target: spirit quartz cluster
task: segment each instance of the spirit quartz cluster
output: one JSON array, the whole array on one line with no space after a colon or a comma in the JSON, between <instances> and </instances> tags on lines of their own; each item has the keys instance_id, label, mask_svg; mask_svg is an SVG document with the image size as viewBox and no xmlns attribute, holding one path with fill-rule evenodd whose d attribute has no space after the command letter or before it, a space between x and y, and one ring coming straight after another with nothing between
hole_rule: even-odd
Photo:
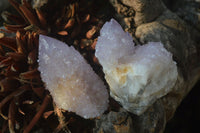
<instances>
[{"instance_id":1,"label":"spirit quartz cluster","mask_svg":"<svg viewBox=\"0 0 200 133\"><path fill-rule=\"evenodd\" d=\"M165 49L162 43L158 42L150 42L144 45L136 46L135 45L132 38L128 33L124 32L121 26L113 19L109 22L105 23L100 32L96 46L96 50L95 54L103 68L105 74L105 78L110 87L110 95L117 101L126 109L131 112L138 115L142 114L143 112L159 98L165 95L171 91L176 82L178 73L176 64L172 58L172 54Z\"/></svg>"},{"instance_id":2,"label":"spirit quartz cluster","mask_svg":"<svg viewBox=\"0 0 200 133\"><path fill-rule=\"evenodd\" d=\"M39 38L39 68L38 68L41 73L41 77L46 86L46 88L51 94L56 105L60 108L65 110L74 112L79 115L85 118L92 118L96 117L100 115L107 109L108 103L108 93L104 84L102 80L95 73L91 67L73 46L70 47L64 43L55 39L42 35L40 35Z\"/></svg>"},{"instance_id":3,"label":"spirit quartz cluster","mask_svg":"<svg viewBox=\"0 0 200 133\"><path fill-rule=\"evenodd\" d=\"M105 74L105 78L110 88L110 95L123 106L127 110L138 115L142 114L143 112L159 98L171 91L176 82L178 73L176 64L172 58L172 54L165 49L162 43L158 42L149 42L148 44L137 46L134 45L132 37L128 33L124 32L120 25L112 18L111 21L106 23L101 30L97 41L95 54L103 68ZM52 96L54 101L59 108L73 112L85 118L93 118L102 114L108 108L108 93L103 82L94 72L90 66L73 46L70 47L62 42L46 36L40 35L39 40L39 70L41 73L41 77Z\"/></svg>"}]
</instances>

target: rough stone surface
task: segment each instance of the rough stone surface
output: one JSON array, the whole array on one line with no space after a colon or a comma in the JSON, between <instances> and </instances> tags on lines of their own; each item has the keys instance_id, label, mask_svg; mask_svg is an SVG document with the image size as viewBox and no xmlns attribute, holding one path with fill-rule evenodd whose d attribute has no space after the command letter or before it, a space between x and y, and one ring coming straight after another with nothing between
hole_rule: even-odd
<instances>
[{"instance_id":1,"label":"rough stone surface","mask_svg":"<svg viewBox=\"0 0 200 133\"><path fill-rule=\"evenodd\" d=\"M96 127L93 131L96 133L134 133L133 126L134 128L131 116L123 109L121 108L119 112L116 112L112 111L107 114L100 117L100 119L96 119Z\"/></svg>"},{"instance_id":2,"label":"rough stone surface","mask_svg":"<svg viewBox=\"0 0 200 133\"><path fill-rule=\"evenodd\" d=\"M165 49L161 43L157 42L151 42L145 45L139 46L134 46L133 39L129 34L124 32L120 25L113 19L111 21L106 23L101 30L100 35L97 42L95 54L103 68L105 74L105 78L108 83L110 87L110 93L113 98L121 103L123 107L129 111L138 115L142 114L143 112L159 98L165 95L170 92L174 85L177 79L177 70L176 63L172 59L172 55Z\"/></svg>"},{"instance_id":3,"label":"rough stone surface","mask_svg":"<svg viewBox=\"0 0 200 133\"><path fill-rule=\"evenodd\" d=\"M179 16L184 20L190 24L192 25L199 30L200 30L200 21L199 23L200 19L199 20L200 16L200 11L198 10L200 7L200 1L198 0L178 0L175 5L173 9L176 13Z\"/></svg>"},{"instance_id":4,"label":"rough stone surface","mask_svg":"<svg viewBox=\"0 0 200 133\"><path fill-rule=\"evenodd\" d=\"M130 7L134 9L135 13L134 22L135 20L135 25L137 26L144 23L150 22L155 19L162 14L165 9L165 7L163 3L162 5L162 0L121 0L121 2Z\"/></svg>"},{"instance_id":5,"label":"rough stone surface","mask_svg":"<svg viewBox=\"0 0 200 133\"><path fill-rule=\"evenodd\" d=\"M103 82L94 72L90 66L79 53L79 52L75 50L73 46L70 47L62 42L52 38L46 36L40 35L39 40L39 68L38 68L41 73L41 77L46 86L52 96L54 101L58 107L68 111L71 111L85 118L92 118L100 115L107 109L108 103L108 93L105 86Z\"/></svg>"},{"instance_id":6,"label":"rough stone surface","mask_svg":"<svg viewBox=\"0 0 200 133\"><path fill-rule=\"evenodd\" d=\"M134 125L133 124L134 128L133 128L136 133L163 133L165 128L166 123L165 110L163 105L161 101L162 100L157 100L148 110L141 115L139 116L132 116L133 121Z\"/></svg>"}]
</instances>

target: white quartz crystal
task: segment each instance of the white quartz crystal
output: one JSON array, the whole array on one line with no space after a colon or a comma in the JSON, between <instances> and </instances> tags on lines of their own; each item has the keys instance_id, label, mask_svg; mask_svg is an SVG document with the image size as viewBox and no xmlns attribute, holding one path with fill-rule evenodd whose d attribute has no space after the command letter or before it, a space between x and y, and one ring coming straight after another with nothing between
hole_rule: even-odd
<instances>
[{"instance_id":1,"label":"white quartz crystal","mask_svg":"<svg viewBox=\"0 0 200 133\"><path fill-rule=\"evenodd\" d=\"M95 54L103 68L105 74L105 78L108 83L110 87L110 94L116 101L120 102L123 107L129 111L135 114L140 115L151 105L159 98L165 95L171 91L176 82L178 73L176 64L172 58L172 54L166 50L160 42L150 42L147 44L139 46L134 46L133 39L129 34L124 32L120 25L112 18L111 21L106 23L101 30L98 39L96 46L96 50Z\"/></svg>"},{"instance_id":2,"label":"white quartz crystal","mask_svg":"<svg viewBox=\"0 0 200 133\"><path fill-rule=\"evenodd\" d=\"M107 109L108 103L108 93L105 86L103 82L95 73L91 67L73 46L70 47L64 43L55 39L42 35L40 35L39 38L39 68L38 68L41 73L41 77L47 88L52 96L54 101L58 107L68 111L71 111L85 118L92 118L96 117L100 115Z\"/></svg>"}]
</instances>

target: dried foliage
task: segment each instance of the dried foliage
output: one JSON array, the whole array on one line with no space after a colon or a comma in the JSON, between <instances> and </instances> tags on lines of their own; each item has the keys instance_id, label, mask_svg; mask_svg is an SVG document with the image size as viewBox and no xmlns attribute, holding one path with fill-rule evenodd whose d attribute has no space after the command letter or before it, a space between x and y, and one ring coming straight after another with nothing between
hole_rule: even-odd
<instances>
[{"instance_id":1,"label":"dried foliage","mask_svg":"<svg viewBox=\"0 0 200 133\"><path fill-rule=\"evenodd\" d=\"M98 34L101 27L106 19L110 19L105 17L110 15L101 15L104 13L101 9L102 6L108 6L104 0L99 2L91 0L77 0L57 1L51 0L41 8L32 8L31 4L25 0L20 3L14 0L8 0L18 13L19 14L14 14L6 12L3 13L3 17L5 21L4 25L5 29L1 29L2 33L0 33L0 102L0 114L5 121L4 122L1 132L8 132L12 133L17 132L22 132L27 133L31 131L34 126L43 129L44 132L90 132L95 123L91 120L85 120L74 114L69 112L62 113L63 111L53 106L53 103L48 91L44 90L44 85L41 80L39 71L37 70L38 66L37 60L38 54L38 34L43 34L48 35L63 41L70 45L74 45L93 67L96 71L99 70L98 62L94 56L94 50ZM15 36L5 36L5 33L15 33ZM57 121L57 115L59 118Z\"/></svg>"}]
</instances>

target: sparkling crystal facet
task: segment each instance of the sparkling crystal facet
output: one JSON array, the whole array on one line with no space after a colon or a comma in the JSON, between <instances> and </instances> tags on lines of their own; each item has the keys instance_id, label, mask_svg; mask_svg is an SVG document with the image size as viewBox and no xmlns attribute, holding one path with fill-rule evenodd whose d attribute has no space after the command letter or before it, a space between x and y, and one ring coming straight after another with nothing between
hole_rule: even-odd
<instances>
[{"instance_id":1,"label":"sparkling crystal facet","mask_svg":"<svg viewBox=\"0 0 200 133\"><path fill-rule=\"evenodd\" d=\"M107 109L108 103L108 93L105 86L103 82L95 73L91 67L73 46L70 47L64 43L55 39L42 35L40 35L39 40L39 68L38 68L41 73L41 77L46 86L52 96L54 101L59 108L70 111L74 112L79 115L85 118L92 118L100 115Z\"/></svg>"},{"instance_id":2,"label":"sparkling crystal facet","mask_svg":"<svg viewBox=\"0 0 200 133\"><path fill-rule=\"evenodd\" d=\"M128 33L124 32L120 25L112 18L111 21L104 24L101 30L96 46L96 50L95 54L103 68L105 74L105 78L108 83L110 87L110 93L112 97L116 100L121 103L124 108L133 113L140 115L151 105L159 98L165 95L171 91L176 82L178 73L176 64L172 58L172 54L165 49L162 43L158 42L150 42L144 45L134 46L133 39Z\"/></svg>"}]
</instances>

